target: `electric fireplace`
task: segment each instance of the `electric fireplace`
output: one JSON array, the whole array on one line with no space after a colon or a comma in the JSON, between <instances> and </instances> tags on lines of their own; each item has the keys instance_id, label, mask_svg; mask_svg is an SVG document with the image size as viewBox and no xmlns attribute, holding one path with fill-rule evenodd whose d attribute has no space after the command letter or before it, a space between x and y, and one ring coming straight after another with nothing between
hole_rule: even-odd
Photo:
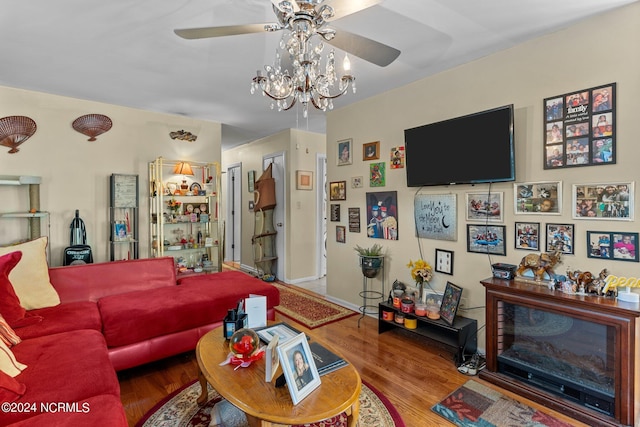
<instances>
[{"instance_id":1,"label":"electric fireplace","mask_svg":"<svg viewBox=\"0 0 640 427\"><path fill-rule=\"evenodd\" d=\"M638 304L618 302L614 299L595 296L568 295L538 285L492 278L481 281L486 291L487 365L480 377L591 425L635 425L639 420L640 404L634 401L640 398L640 374L637 359L640 345L640 312Z\"/></svg>"}]
</instances>

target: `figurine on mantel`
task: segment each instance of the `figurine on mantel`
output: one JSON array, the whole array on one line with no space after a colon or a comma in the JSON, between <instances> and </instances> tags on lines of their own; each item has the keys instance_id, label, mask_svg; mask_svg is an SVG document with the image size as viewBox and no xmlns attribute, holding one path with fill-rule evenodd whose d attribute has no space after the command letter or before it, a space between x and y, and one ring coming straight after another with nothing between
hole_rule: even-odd
<instances>
[{"instance_id":1,"label":"figurine on mantel","mask_svg":"<svg viewBox=\"0 0 640 427\"><path fill-rule=\"evenodd\" d=\"M560 262L562 252L560 247L556 247L554 250L546 253L534 254L530 254L523 257L517 269L516 274L519 279L533 279L537 282L547 281L551 281L554 276L553 267ZM525 273L528 269L531 276L526 276Z\"/></svg>"}]
</instances>

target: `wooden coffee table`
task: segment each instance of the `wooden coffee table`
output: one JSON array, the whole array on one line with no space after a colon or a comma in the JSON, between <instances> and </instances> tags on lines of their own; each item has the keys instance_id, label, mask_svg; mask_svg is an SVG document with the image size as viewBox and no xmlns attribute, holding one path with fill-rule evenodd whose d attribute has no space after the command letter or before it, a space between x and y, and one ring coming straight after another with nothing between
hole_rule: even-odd
<instances>
[{"instance_id":1,"label":"wooden coffee table","mask_svg":"<svg viewBox=\"0 0 640 427\"><path fill-rule=\"evenodd\" d=\"M321 385L313 391L297 405L293 405L287 386L275 388L275 378L282 372L280 367L271 383L265 382L265 358L254 363L249 367L235 370L233 365L219 365L229 354L228 340L224 340L221 326L204 335L199 341L196 348L197 361L200 369L199 380L203 391L197 402L203 405L207 400L207 381L223 397L246 414L251 427L258 426L266 427L317 422L345 412L348 418L348 426L353 427L357 425L359 409L359 397L361 389L361 380L359 374L351 364L321 377Z\"/></svg>"}]
</instances>

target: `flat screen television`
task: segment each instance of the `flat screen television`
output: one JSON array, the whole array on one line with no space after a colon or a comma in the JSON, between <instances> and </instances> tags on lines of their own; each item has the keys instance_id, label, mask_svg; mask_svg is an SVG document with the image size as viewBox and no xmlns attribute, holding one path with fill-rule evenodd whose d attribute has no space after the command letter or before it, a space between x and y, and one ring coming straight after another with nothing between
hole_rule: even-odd
<instances>
[{"instance_id":1,"label":"flat screen television","mask_svg":"<svg viewBox=\"0 0 640 427\"><path fill-rule=\"evenodd\" d=\"M405 130L405 154L407 185L413 187L515 181L514 125L514 113L513 104Z\"/></svg>"}]
</instances>

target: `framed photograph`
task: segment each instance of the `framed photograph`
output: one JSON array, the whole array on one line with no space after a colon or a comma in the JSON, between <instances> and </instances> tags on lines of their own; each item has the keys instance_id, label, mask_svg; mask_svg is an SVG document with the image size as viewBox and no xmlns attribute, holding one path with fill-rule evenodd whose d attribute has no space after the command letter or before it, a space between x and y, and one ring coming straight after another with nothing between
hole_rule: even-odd
<instances>
[{"instance_id":1,"label":"framed photograph","mask_svg":"<svg viewBox=\"0 0 640 427\"><path fill-rule=\"evenodd\" d=\"M127 240L127 235L126 224L124 223L115 223L114 226L114 230L113 241L122 241Z\"/></svg>"},{"instance_id":2,"label":"framed photograph","mask_svg":"<svg viewBox=\"0 0 640 427\"><path fill-rule=\"evenodd\" d=\"M637 247L638 241L638 233L616 233L596 231L587 231L587 256L590 258L596 258L612 260L639 262Z\"/></svg>"},{"instance_id":3,"label":"framed photograph","mask_svg":"<svg viewBox=\"0 0 640 427\"><path fill-rule=\"evenodd\" d=\"M313 190L313 172L307 171L298 170L296 173L296 188L299 190Z\"/></svg>"},{"instance_id":4,"label":"framed photograph","mask_svg":"<svg viewBox=\"0 0 640 427\"><path fill-rule=\"evenodd\" d=\"M438 272L450 275L453 275L453 256L455 252L436 248L435 251L435 271Z\"/></svg>"},{"instance_id":5,"label":"framed photograph","mask_svg":"<svg viewBox=\"0 0 640 427\"><path fill-rule=\"evenodd\" d=\"M405 146L399 146L397 147L392 147L390 154L390 168L394 169L405 168Z\"/></svg>"},{"instance_id":6,"label":"framed photograph","mask_svg":"<svg viewBox=\"0 0 640 427\"><path fill-rule=\"evenodd\" d=\"M466 221L480 221L503 222L503 192L488 193L480 192L470 192L466 194Z\"/></svg>"},{"instance_id":7,"label":"framed photograph","mask_svg":"<svg viewBox=\"0 0 640 427\"><path fill-rule=\"evenodd\" d=\"M299 403L321 384L321 381L308 343L305 334L301 333L295 337L279 345L277 349L279 356L280 362L294 406Z\"/></svg>"},{"instance_id":8,"label":"framed photograph","mask_svg":"<svg viewBox=\"0 0 640 427\"><path fill-rule=\"evenodd\" d=\"M601 220L624 220L629 221L633 220L634 212L634 182L618 182L616 183L578 184L573 184L573 218L578 219Z\"/></svg>"},{"instance_id":9,"label":"framed photograph","mask_svg":"<svg viewBox=\"0 0 640 427\"><path fill-rule=\"evenodd\" d=\"M283 343L292 338L298 336L302 332L283 322L279 323L260 328L255 328L254 330L258 335L261 340L267 344L269 344L273 338L277 336L279 338L279 342Z\"/></svg>"},{"instance_id":10,"label":"framed photograph","mask_svg":"<svg viewBox=\"0 0 640 427\"><path fill-rule=\"evenodd\" d=\"M351 187L354 188L362 188L363 186L363 178L362 176L358 176L356 177L352 177L351 180Z\"/></svg>"},{"instance_id":11,"label":"framed photograph","mask_svg":"<svg viewBox=\"0 0 640 427\"><path fill-rule=\"evenodd\" d=\"M489 225L467 224L467 251L469 252L498 255L506 255L505 232L505 226L497 225Z\"/></svg>"},{"instance_id":12,"label":"framed photograph","mask_svg":"<svg viewBox=\"0 0 640 427\"><path fill-rule=\"evenodd\" d=\"M250 170L252 171L248 171L248 192L253 193L255 189L255 179L256 171L254 170Z\"/></svg>"},{"instance_id":13,"label":"framed photograph","mask_svg":"<svg viewBox=\"0 0 640 427\"><path fill-rule=\"evenodd\" d=\"M340 204L331 204L330 207L330 221L340 221Z\"/></svg>"},{"instance_id":14,"label":"framed photograph","mask_svg":"<svg viewBox=\"0 0 640 427\"><path fill-rule=\"evenodd\" d=\"M348 165L352 164L352 139L342 140L337 143L338 147L337 154L337 165L339 166Z\"/></svg>"},{"instance_id":15,"label":"framed photograph","mask_svg":"<svg viewBox=\"0 0 640 427\"><path fill-rule=\"evenodd\" d=\"M346 181L334 181L329 184L330 201L335 201L346 200Z\"/></svg>"},{"instance_id":16,"label":"framed photograph","mask_svg":"<svg viewBox=\"0 0 640 427\"><path fill-rule=\"evenodd\" d=\"M534 222L515 222L515 248L534 251L539 251L540 249L539 240L540 242L539 235L540 223Z\"/></svg>"},{"instance_id":17,"label":"framed photograph","mask_svg":"<svg viewBox=\"0 0 640 427\"><path fill-rule=\"evenodd\" d=\"M438 292L431 289L425 289L423 293L424 294L423 298L423 302L428 305L434 305L440 308L442 304L443 297L443 293L442 292Z\"/></svg>"},{"instance_id":18,"label":"framed photograph","mask_svg":"<svg viewBox=\"0 0 640 427\"><path fill-rule=\"evenodd\" d=\"M562 211L562 181L549 181L545 182L536 182L518 183L514 184L514 207L515 214L537 214L560 215Z\"/></svg>"},{"instance_id":19,"label":"framed photograph","mask_svg":"<svg viewBox=\"0 0 640 427\"><path fill-rule=\"evenodd\" d=\"M378 163L374 163L370 164L370 187L382 187L386 186L386 177L385 162Z\"/></svg>"},{"instance_id":20,"label":"framed photograph","mask_svg":"<svg viewBox=\"0 0 640 427\"><path fill-rule=\"evenodd\" d=\"M177 182L167 182L165 187L167 190L166 194L171 195L175 195L177 191L179 195L180 192L179 189L180 188Z\"/></svg>"},{"instance_id":21,"label":"framed photograph","mask_svg":"<svg viewBox=\"0 0 640 427\"><path fill-rule=\"evenodd\" d=\"M348 219L349 231L351 232L355 232L359 233L361 231L360 220L360 208L348 208Z\"/></svg>"},{"instance_id":22,"label":"framed photograph","mask_svg":"<svg viewBox=\"0 0 640 427\"><path fill-rule=\"evenodd\" d=\"M391 240L398 240L398 229L399 231L397 191L391 191L389 192L372 192L366 193L367 225L366 223L367 237Z\"/></svg>"},{"instance_id":23,"label":"framed photograph","mask_svg":"<svg viewBox=\"0 0 640 427\"><path fill-rule=\"evenodd\" d=\"M548 223L546 226L546 252L550 252L559 247L561 249L561 253L566 254L574 254L574 224L564 224Z\"/></svg>"},{"instance_id":24,"label":"framed photograph","mask_svg":"<svg viewBox=\"0 0 640 427\"><path fill-rule=\"evenodd\" d=\"M336 226L336 242L339 243L346 243L346 227L344 226Z\"/></svg>"},{"instance_id":25,"label":"framed photograph","mask_svg":"<svg viewBox=\"0 0 640 427\"><path fill-rule=\"evenodd\" d=\"M363 144L363 161L376 160L380 158L380 142L378 141Z\"/></svg>"},{"instance_id":26,"label":"framed photograph","mask_svg":"<svg viewBox=\"0 0 640 427\"><path fill-rule=\"evenodd\" d=\"M616 92L616 83L610 83L605 85L581 90L544 99L545 116L544 123L544 169L550 169L611 164L616 163L616 110L615 106Z\"/></svg>"},{"instance_id":27,"label":"framed photograph","mask_svg":"<svg viewBox=\"0 0 640 427\"><path fill-rule=\"evenodd\" d=\"M440 309L440 313L441 317L444 321L450 325L453 325L462 294L462 288L450 282L447 282L443 297L442 302Z\"/></svg>"},{"instance_id":28,"label":"framed photograph","mask_svg":"<svg viewBox=\"0 0 640 427\"><path fill-rule=\"evenodd\" d=\"M270 342L267 347L265 353L265 382L271 382L279 366L279 356L277 352L277 347L279 342L279 338L276 334Z\"/></svg>"}]
</instances>

